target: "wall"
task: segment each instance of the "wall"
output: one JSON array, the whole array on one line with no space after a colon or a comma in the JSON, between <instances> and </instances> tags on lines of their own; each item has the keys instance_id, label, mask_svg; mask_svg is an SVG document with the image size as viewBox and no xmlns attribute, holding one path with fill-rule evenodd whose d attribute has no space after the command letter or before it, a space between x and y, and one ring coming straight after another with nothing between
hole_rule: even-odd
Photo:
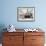
<instances>
[{"instance_id":1,"label":"wall","mask_svg":"<svg viewBox=\"0 0 46 46\"><path fill-rule=\"evenodd\" d=\"M31 27L29 28L34 27L40 27L38 26L46 28L46 4L45 6L46 2L45 0L2 0L0 1L1 3L1 11L0 20L0 24L2 24L6 26L10 24L12 24L17 28L28 28ZM17 7L24 7L22 6L26 6L29 7L27 6L31 7L35 7L35 21L33 22L18 22L17 19Z\"/></svg>"}]
</instances>

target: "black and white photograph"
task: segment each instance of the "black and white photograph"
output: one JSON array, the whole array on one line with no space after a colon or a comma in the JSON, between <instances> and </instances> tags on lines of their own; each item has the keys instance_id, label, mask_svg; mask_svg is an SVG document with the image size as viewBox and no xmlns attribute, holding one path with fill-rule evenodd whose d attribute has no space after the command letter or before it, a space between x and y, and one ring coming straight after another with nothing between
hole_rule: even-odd
<instances>
[{"instance_id":1,"label":"black and white photograph","mask_svg":"<svg viewBox=\"0 0 46 46\"><path fill-rule=\"evenodd\" d=\"M18 7L17 10L17 20L20 21L34 21L35 19L35 7Z\"/></svg>"}]
</instances>

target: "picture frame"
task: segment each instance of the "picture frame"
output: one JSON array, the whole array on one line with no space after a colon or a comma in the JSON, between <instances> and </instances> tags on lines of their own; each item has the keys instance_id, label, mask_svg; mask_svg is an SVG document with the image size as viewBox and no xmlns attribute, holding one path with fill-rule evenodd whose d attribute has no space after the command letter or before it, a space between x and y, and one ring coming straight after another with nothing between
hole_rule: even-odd
<instances>
[{"instance_id":1,"label":"picture frame","mask_svg":"<svg viewBox=\"0 0 46 46\"><path fill-rule=\"evenodd\" d=\"M17 7L17 21L27 22L30 21L28 22L35 21L35 7Z\"/></svg>"}]
</instances>

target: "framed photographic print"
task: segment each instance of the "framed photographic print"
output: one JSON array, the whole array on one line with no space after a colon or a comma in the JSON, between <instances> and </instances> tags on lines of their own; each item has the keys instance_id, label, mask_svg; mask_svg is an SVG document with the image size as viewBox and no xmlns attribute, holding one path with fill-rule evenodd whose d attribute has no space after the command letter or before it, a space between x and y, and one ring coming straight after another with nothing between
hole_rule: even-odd
<instances>
[{"instance_id":1,"label":"framed photographic print","mask_svg":"<svg viewBox=\"0 0 46 46\"><path fill-rule=\"evenodd\" d=\"M35 20L35 7L18 7L17 10L17 20L20 21L26 21L24 22L29 21L30 22Z\"/></svg>"}]
</instances>

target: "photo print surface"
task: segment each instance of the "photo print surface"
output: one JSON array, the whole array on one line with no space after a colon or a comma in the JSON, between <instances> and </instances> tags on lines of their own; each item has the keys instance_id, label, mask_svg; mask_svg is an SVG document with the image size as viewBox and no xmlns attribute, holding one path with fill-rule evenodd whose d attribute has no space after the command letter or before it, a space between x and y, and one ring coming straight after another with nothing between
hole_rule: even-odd
<instances>
[{"instance_id":1,"label":"photo print surface","mask_svg":"<svg viewBox=\"0 0 46 46\"><path fill-rule=\"evenodd\" d=\"M17 17L18 21L34 21L35 19L35 8L33 7L18 7L17 10Z\"/></svg>"}]
</instances>

